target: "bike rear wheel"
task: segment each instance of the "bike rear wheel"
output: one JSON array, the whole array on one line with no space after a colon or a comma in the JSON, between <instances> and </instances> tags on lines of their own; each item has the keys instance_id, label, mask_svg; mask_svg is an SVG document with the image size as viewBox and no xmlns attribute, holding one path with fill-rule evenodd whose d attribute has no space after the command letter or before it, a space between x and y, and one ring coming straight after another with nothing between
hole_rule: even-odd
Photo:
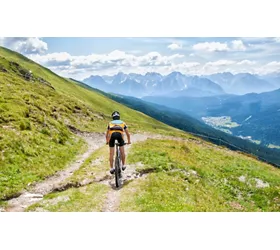
<instances>
[{"instance_id":1,"label":"bike rear wheel","mask_svg":"<svg viewBox=\"0 0 280 250\"><path fill-rule=\"evenodd\" d=\"M120 159L119 150L117 147L117 152L115 160L115 183L117 188L121 186L121 180L120 182L121 176L121 172Z\"/></svg>"}]
</instances>

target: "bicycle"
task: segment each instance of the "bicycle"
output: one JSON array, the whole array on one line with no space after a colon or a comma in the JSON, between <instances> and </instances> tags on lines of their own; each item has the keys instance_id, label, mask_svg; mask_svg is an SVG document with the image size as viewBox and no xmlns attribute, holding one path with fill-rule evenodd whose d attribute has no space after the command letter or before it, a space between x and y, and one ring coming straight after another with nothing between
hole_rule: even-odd
<instances>
[{"instance_id":1,"label":"bicycle","mask_svg":"<svg viewBox=\"0 0 280 250\"><path fill-rule=\"evenodd\" d=\"M121 182L120 180L122 177L122 166L121 153L119 147L120 144L119 143L115 143L116 147L116 151L115 164L115 183L117 188L119 188L121 186ZM125 146L128 143L124 143Z\"/></svg>"}]
</instances>

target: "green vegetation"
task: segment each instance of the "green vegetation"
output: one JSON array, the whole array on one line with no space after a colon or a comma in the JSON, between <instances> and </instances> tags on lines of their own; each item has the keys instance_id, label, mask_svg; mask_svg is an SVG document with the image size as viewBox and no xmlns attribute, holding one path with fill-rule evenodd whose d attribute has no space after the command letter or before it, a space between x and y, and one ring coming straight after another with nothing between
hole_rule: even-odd
<instances>
[{"instance_id":1,"label":"green vegetation","mask_svg":"<svg viewBox=\"0 0 280 250\"><path fill-rule=\"evenodd\" d=\"M209 126L204 123L199 121L180 111L163 106L143 101L143 100L132 97L118 96L114 95L106 94L110 98L126 105L129 107L142 112L156 119L181 130L199 135L204 139L218 145L223 145L227 147L232 150L241 150L257 156L262 160L279 167L280 165L280 157L279 150L275 149L267 148L264 144L258 145L254 143L249 140L245 140L238 137L223 132L215 129Z\"/></svg>"},{"instance_id":2,"label":"green vegetation","mask_svg":"<svg viewBox=\"0 0 280 250\"><path fill-rule=\"evenodd\" d=\"M17 194L30 183L41 180L66 166L79 153L85 149L84 142L74 136L68 127L75 128L82 131L97 132L104 132L112 111L116 109L120 111L123 119L127 121L131 132L146 131L161 133L180 133L175 129L109 99L98 92L87 89L76 82L60 77L47 69L19 54L0 47L0 163L1 167L0 178L0 200L7 199ZM25 75L30 69L34 76L29 80L25 79Z\"/></svg>"},{"instance_id":3,"label":"green vegetation","mask_svg":"<svg viewBox=\"0 0 280 250\"><path fill-rule=\"evenodd\" d=\"M134 145L128 157L130 163L142 162L145 165L137 170L143 173L151 172L146 178L140 179L129 184L127 189L123 190L120 209L123 211L280 211L280 170L261 162L247 156L238 154L228 150L191 142L192 141L183 142L168 140L149 140Z\"/></svg>"},{"instance_id":4,"label":"green vegetation","mask_svg":"<svg viewBox=\"0 0 280 250\"><path fill-rule=\"evenodd\" d=\"M46 195L43 200L27 208L26 211L39 211L62 212L98 212L102 211L102 207L106 199L106 195L109 187L105 186L107 185L94 183L84 187L78 188L72 188L67 190L60 193L54 193Z\"/></svg>"}]
</instances>

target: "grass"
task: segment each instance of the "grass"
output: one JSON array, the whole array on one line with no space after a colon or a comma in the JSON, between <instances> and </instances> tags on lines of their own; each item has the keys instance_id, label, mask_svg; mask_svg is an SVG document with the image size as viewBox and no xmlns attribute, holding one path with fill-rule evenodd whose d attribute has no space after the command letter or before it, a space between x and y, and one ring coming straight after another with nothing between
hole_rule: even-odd
<instances>
[{"instance_id":1,"label":"grass","mask_svg":"<svg viewBox=\"0 0 280 250\"><path fill-rule=\"evenodd\" d=\"M66 166L78 154L83 150L84 143L71 134L68 125L83 131L94 132L105 132L112 110L119 110L122 115L122 119L126 121L131 132L145 131L166 134L174 133L178 135L185 134L177 130L157 121L141 113L133 110L113 101L99 93L85 88L71 80L60 77L49 70L19 54L4 48L0 47L0 163L1 167L0 178L0 200L7 199L17 194L32 182L41 180ZM24 76L29 69L34 73L31 81L26 80Z\"/></svg>"},{"instance_id":2,"label":"grass","mask_svg":"<svg viewBox=\"0 0 280 250\"><path fill-rule=\"evenodd\" d=\"M107 186L103 184L94 183L84 187L78 188L72 188L67 190L60 193L54 193L46 195L43 200L39 202L28 207L26 211L30 212L35 211L64 212L97 212L102 211L102 208L105 201L108 188Z\"/></svg>"},{"instance_id":3,"label":"grass","mask_svg":"<svg viewBox=\"0 0 280 250\"><path fill-rule=\"evenodd\" d=\"M265 164L244 155L224 149L218 149L204 145L191 142L181 142L169 140L149 140L142 143L134 144L128 158L129 163L143 162L144 166L139 168L138 171L153 171L145 179L141 179L129 184L128 190L123 190L121 205L121 211L280 211L280 171L272 166ZM269 187L257 188L257 180L261 180L264 183L268 183ZM242 178L246 179L242 182Z\"/></svg>"}]
</instances>

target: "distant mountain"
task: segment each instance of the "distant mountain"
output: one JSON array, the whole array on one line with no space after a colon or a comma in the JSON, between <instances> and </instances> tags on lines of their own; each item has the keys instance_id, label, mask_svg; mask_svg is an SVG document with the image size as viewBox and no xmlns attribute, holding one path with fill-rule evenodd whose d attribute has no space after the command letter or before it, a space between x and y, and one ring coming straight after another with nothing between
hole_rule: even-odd
<instances>
[{"instance_id":1,"label":"distant mountain","mask_svg":"<svg viewBox=\"0 0 280 250\"><path fill-rule=\"evenodd\" d=\"M207 96L212 96L225 94L225 93L221 87L217 84L206 78L202 78L197 76L192 76L187 78L187 82L186 82L188 87L182 90L172 92L169 96L175 97L184 96L200 97Z\"/></svg>"},{"instance_id":2,"label":"distant mountain","mask_svg":"<svg viewBox=\"0 0 280 250\"><path fill-rule=\"evenodd\" d=\"M212 81L220 85L228 94L232 94L243 95L249 93L259 93L271 91L277 89L277 86L266 80L256 75L254 75L247 73L242 73L234 75L228 72L224 73L221 73L205 76L206 77Z\"/></svg>"},{"instance_id":3,"label":"distant mountain","mask_svg":"<svg viewBox=\"0 0 280 250\"><path fill-rule=\"evenodd\" d=\"M102 90L106 92L109 92L110 90L110 84L108 84L102 77L95 75L93 75L88 78L84 79L83 82L94 88L96 88Z\"/></svg>"},{"instance_id":4,"label":"distant mountain","mask_svg":"<svg viewBox=\"0 0 280 250\"><path fill-rule=\"evenodd\" d=\"M269 74L265 75L259 77L264 80L265 80L270 83L274 85L275 87L280 88L280 73L271 73L273 74Z\"/></svg>"},{"instance_id":5,"label":"distant mountain","mask_svg":"<svg viewBox=\"0 0 280 250\"><path fill-rule=\"evenodd\" d=\"M98 76L94 75L82 81L88 85L106 92L109 92L130 95L135 97L152 96L161 96L178 97L182 96L197 97L217 96L227 94L242 95L250 93L261 93L275 90L280 87L280 74L273 74L265 76L260 76L247 73L233 74L228 72L202 76L189 76L185 75L180 72L175 71L165 76L154 72L149 72L144 75L133 73L127 74L120 72L113 76Z\"/></svg>"},{"instance_id":6,"label":"distant mountain","mask_svg":"<svg viewBox=\"0 0 280 250\"><path fill-rule=\"evenodd\" d=\"M202 78L197 76L186 76L179 72L173 72L166 76L162 76L160 73L149 72L144 75L131 73L127 74L120 72L114 76L92 76L83 80L88 85L106 92L118 93L127 95L131 95L135 97L141 97L147 95L155 95L178 96L209 96L225 94L222 88L217 84L206 78Z\"/></svg>"}]
</instances>

